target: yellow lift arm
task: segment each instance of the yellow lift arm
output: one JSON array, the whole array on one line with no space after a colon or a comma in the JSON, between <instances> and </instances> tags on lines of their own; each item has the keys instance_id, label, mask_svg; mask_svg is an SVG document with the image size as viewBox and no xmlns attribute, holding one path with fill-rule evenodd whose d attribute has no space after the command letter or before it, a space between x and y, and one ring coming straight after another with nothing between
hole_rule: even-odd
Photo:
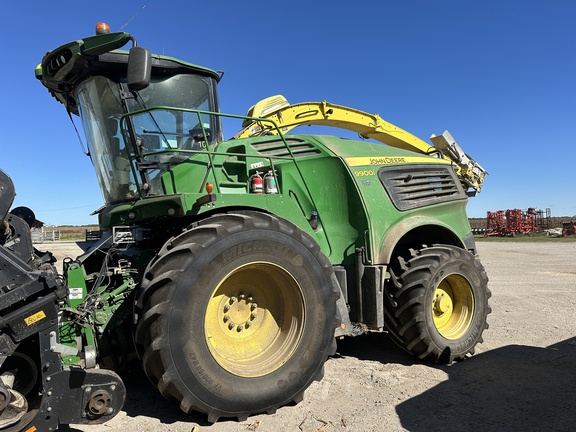
<instances>
[{"instance_id":1,"label":"yellow lift arm","mask_svg":"<svg viewBox=\"0 0 576 432\"><path fill-rule=\"evenodd\" d=\"M248 119L243 122L241 130L233 138L242 138L265 135L278 134L275 124L283 135L295 127L305 125L320 125L336 127L356 132L364 139L373 139L391 146L408 150L423 154L431 154L440 152L442 157L458 165L458 173L466 187L473 189L472 195L480 192L484 178L488 174L485 170L463 151L447 130L440 136L432 135L430 138L434 145L428 144L419 138L404 130L384 120L377 114L371 114L355 109L325 102L309 102L290 105L282 95L277 95L262 100L250 108L247 113L247 117L255 117L259 119ZM260 119L270 120L274 123L258 121Z\"/></svg>"}]
</instances>

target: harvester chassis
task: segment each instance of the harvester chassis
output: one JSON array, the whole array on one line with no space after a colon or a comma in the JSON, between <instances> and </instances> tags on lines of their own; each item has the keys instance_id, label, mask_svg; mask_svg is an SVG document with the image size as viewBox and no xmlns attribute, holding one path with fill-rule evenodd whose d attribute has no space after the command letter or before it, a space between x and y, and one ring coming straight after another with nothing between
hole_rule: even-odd
<instances>
[{"instance_id":1,"label":"harvester chassis","mask_svg":"<svg viewBox=\"0 0 576 432\"><path fill-rule=\"evenodd\" d=\"M105 205L96 212L105 238L80 257L63 260L63 276L57 276L52 255L35 251L30 240L28 210L8 212L15 192L8 177L0 178L8 187L0 188L1 247L0 344L0 396L29 404L0 427L53 430L61 423L103 423L121 410L126 391L118 374L137 361L155 387L167 398L176 401L184 412L203 411L211 423L223 417L243 418L301 400L308 385L322 378L325 360L335 352L335 338L387 330L399 346L421 359L437 363L461 360L473 352L487 326L489 292L465 211L467 199L479 192L487 172L463 151L448 132L430 138L433 146L374 115L325 102L290 105L279 95L256 104L245 117L220 113L216 87L223 74L174 58L152 54L127 33L111 33L99 25L97 35L67 43L46 54L35 75L71 116L80 116ZM286 135L290 128L307 124L339 126L387 145L320 135ZM231 139L224 140L222 116L242 121L242 130ZM131 41L131 51L119 50Z\"/></svg>"}]
</instances>

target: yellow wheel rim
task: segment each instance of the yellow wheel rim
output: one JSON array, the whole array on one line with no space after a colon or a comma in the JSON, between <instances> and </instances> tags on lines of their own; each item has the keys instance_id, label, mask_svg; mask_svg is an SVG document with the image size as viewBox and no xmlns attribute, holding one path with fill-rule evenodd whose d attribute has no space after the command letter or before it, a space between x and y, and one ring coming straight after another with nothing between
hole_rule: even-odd
<instances>
[{"instance_id":1,"label":"yellow wheel rim","mask_svg":"<svg viewBox=\"0 0 576 432\"><path fill-rule=\"evenodd\" d=\"M290 273L278 265L266 262L253 262L237 268L227 275L214 290L207 307L204 324L206 342L213 357L220 366L232 374L244 377L254 377L263 376L280 368L293 354L301 338L305 321L304 302L301 287Z\"/></svg>"},{"instance_id":2,"label":"yellow wheel rim","mask_svg":"<svg viewBox=\"0 0 576 432\"><path fill-rule=\"evenodd\" d=\"M463 276L452 274L444 278L436 288L432 302L432 313L435 327L444 338L451 340L456 340L464 336L469 329L472 323L474 307L474 298L472 288L470 284Z\"/></svg>"}]
</instances>

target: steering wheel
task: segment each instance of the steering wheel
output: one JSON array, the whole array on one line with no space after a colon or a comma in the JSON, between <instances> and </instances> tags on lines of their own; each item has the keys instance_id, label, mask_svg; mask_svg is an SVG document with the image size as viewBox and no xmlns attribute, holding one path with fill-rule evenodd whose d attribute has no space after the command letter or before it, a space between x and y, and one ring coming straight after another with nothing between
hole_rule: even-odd
<instances>
[{"instance_id":1,"label":"steering wheel","mask_svg":"<svg viewBox=\"0 0 576 432\"><path fill-rule=\"evenodd\" d=\"M191 150L200 151L206 148L207 143L210 139L211 135L211 128L206 123L204 126L204 133L203 132L202 128L199 123L193 129L189 130L189 136L184 144L183 149L187 150ZM206 140L204 138L204 134L205 132Z\"/></svg>"}]
</instances>

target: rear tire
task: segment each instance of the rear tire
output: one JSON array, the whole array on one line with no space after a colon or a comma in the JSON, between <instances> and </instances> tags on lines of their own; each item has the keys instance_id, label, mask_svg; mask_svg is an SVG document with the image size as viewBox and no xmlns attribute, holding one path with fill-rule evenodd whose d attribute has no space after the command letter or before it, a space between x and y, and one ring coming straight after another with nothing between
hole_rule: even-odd
<instances>
[{"instance_id":1,"label":"rear tire","mask_svg":"<svg viewBox=\"0 0 576 432\"><path fill-rule=\"evenodd\" d=\"M165 397L179 401L181 409L186 412L197 410L208 414L208 420L214 422L220 417L236 417L243 420L252 413L265 412L272 413L280 406L293 401L300 402L305 389L315 380L322 379L325 359L335 352L336 305L339 289L331 265L314 240L292 224L269 215L253 212L210 217L167 243L148 267L137 302L136 313L140 316L135 335L145 372Z\"/></svg>"},{"instance_id":2,"label":"rear tire","mask_svg":"<svg viewBox=\"0 0 576 432\"><path fill-rule=\"evenodd\" d=\"M467 354L473 354L476 345L482 342L482 333L488 327L487 316L491 311L488 302L491 294L487 286L488 278L480 262L468 251L449 245L440 245L411 251L413 256L407 260L401 258L390 268L391 278L387 287L385 306L387 321L387 328L393 340L402 348L421 359L441 363L447 363L465 358Z\"/></svg>"}]
</instances>

